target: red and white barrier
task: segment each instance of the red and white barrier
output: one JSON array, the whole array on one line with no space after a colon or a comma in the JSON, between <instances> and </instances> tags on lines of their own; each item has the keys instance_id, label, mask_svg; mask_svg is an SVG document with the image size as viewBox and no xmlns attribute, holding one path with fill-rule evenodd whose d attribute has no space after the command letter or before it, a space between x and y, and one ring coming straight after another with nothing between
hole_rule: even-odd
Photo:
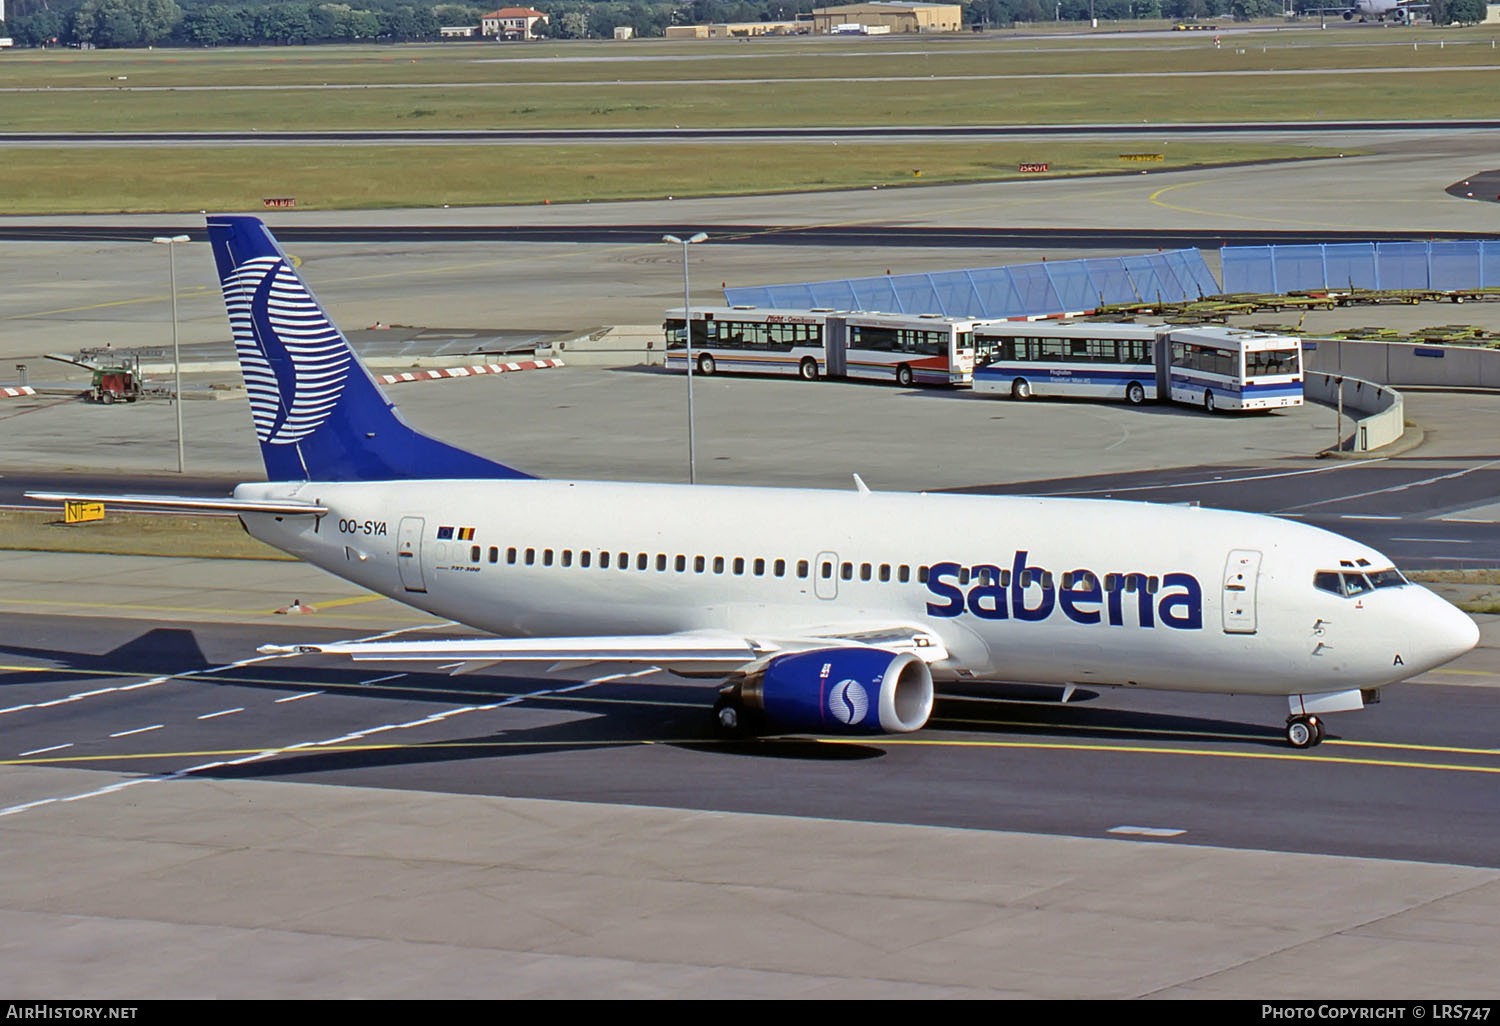
<instances>
[{"instance_id":1,"label":"red and white barrier","mask_svg":"<svg viewBox=\"0 0 1500 1026\"><path fill-rule=\"evenodd\" d=\"M36 394L35 388L28 386L21 386L19 387L0 387L0 397L9 398L14 397L31 396Z\"/></svg>"},{"instance_id":2,"label":"red and white barrier","mask_svg":"<svg viewBox=\"0 0 1500 1026\"><path fill-rule=\"evenodd\" d=\"M1009 322L1034 322L1048 320L1066 319L1092 315L1097 311L1091 310L1083 310L1039 315L1021 315L1002 319Z\"/></svg>"},{"instance_id":3,"label":"red and white barrier","mask_svg":"<svg viewBox=\"0 0 1500 1026\"><path fill-rule=\"evenodd\" d=\"M534 360L472 366L422 370L393 374L381 375L378 379L381 384L386 384L503 373L537 369L544 369L563 366L564 362L560 359L540 359Z\"/></svg>"}]
</instances>

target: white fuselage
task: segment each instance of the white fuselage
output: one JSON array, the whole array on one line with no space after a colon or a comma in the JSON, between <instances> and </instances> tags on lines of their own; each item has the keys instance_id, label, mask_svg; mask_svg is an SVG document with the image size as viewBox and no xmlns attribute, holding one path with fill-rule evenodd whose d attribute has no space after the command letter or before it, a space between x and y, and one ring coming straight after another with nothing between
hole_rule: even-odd
<instances>
[{"instance_id":1,"label":"white fuselage","mask_svg":"<svg viewBox=\"0 0 1500 1026\"><path fill-rule=\"evenodd\" d=\"M338 575L419 608L495 634L527 636L653 634L710 629L783 637L848 623L920 625L943 639L950 657L932 668L938 679L973 678L1287 695L1376 687L1412 676L1468 650L1476 637L1472 620L1421 586L1403 584L1349 597L1314 588L1314 574L1346 568L1388 569L1390 561L1364 545L1309 526L1265 516L1197 508L1113 501L531 480L241 484L236 497L313 499L330 510L324 517L243 514L252 535Z\"/></svg>"}]
</instances>

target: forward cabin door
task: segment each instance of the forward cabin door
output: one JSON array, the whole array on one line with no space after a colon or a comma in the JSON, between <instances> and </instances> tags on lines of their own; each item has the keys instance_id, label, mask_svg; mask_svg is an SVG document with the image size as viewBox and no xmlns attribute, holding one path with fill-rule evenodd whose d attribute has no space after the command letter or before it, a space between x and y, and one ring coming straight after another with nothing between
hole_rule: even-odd
<instances>
[{"instance_id":1,"label":"forward cabin door","mask_svg":"<svg viewBox=\"0 0 1500 1026\"><path fill-rule=\"evenodd\" d=\"M425 521L422 517L402 517L398 533L397 561L401 582L407 592L427 592L422 567L421 547Z\"/></svg>"},{"instance_id":2,"label":"forward cabin door","mask_svg":"<svg viewBox=\"0 0 1500 1026\"><path fill-rule=\"evenodd\" d=\"M1234 550L1229 553L1225 566L1222 599L1224 632L1231 634L1255 634L1257 629L1257 614L1256 610L1258 573L1263 553L1253 550Z\"/></svg>"}]
</instances>

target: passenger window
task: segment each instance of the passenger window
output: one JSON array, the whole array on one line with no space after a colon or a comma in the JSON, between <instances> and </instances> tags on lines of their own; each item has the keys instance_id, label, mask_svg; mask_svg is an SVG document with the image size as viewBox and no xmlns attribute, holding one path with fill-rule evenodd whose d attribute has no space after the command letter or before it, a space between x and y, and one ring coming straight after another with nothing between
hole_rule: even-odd
<instances>
[{"instance_id":1,"label":"passenger window","mask_svg":"<svg viewBox=\"0 0 1500 1026\"><path fill-rule=\"evenodd\" d=\"M745 566L745 561L743 557L735 557L733 561L732 567L734 575L743 575Z\"/></svg>"},{"instance_id":2,"label":"passenger window","mask_svg":"<svg viewBox=\"0 0 1500 1026\"><path fill-rule=\"evenodd\" d=\"M572 551L569 549L564 549L561 553L561 565L566 568L572 566Z\"/></svg>"},{"instance_id":3,"label":"passenger window","mask_svg":"<svg viewBox=\"0 0 1500 1026\"><path fill-rule=\"evenodd\" d=\"M841 564L841 571L840 575L842 579L848 581L853 579L853 565L849 562L845 562Z\"/></svg>"},{"instance_id":4,"label":"passenger window","mask_svg":"<svg viewBox=\"0 0 1500 1026\"><path fill-rule=\"evenodd\" d=\"M592 550L584 550L580 552L579 565L583 568L588 568L591 566L592 556Z\"/></svg>"},{"instance_id":5,"label":"passenger window","mask_svg":"<svg viewBox=\"0 0 1500 1026\"><path fill-rule=\"evenodd\" d=\"M869 581L872 579L873 571L872 565L868 563L862 563L860 570L860 579L863 581Z\"/></svg>"},{"instance_id":6,"label":"passenger window","mask_svg":"<svg viewBox=\"0 0 1500 1026\"><path fill-rule=\"evenodd\" d=\"M909 566L905 564L900 564L897 569L897 578L900 583L907 583L910 579L910 570Z\"/></svg>"},{"instance_id":7,"label":"passenger window","mask_svg":"<svg viewBox=\"0 0 1500 1026\"><path fill-rule=\"evenodd\" d=\"M786 561L783 559L777 559L774 563L774 576L778 577L782 577L785 575L786 567Z\"/></svg>"},{"instance_id":8,"label":"passenger window","mask_svg":"<svg viewBox=\"0 0 1500 1026\"><path fill-rule=\"evenodd\" d=\"M525 549L525 564L529 566L535 564L535 550L531 548Z\"/></svg>"},{"instance_id":9,"label":"passenger window","mask_svg":"<svg viewBox=\"0 0 1500 1026\"><path fill-rule=\"evenodd\" d=\"M919 583L927 584L929 578L930 568L927 566L919 566L917 572L917 579Z\"/></svg>"},{"instance_id":10,"label":"passenger window","mask_svg":"<svg viewBox=\"0 0 1500 1026\"><path fill-rule=\"evenodd\" d=\"M550 548L543 551L543 566L550 566L553 564L554 552Z\"/></svg>"},{"instance_id":11,"label":"passenger window","mask_svg":"<svg viewBox=\"0 0 1500 1026\"><path fill-rule=\"evenodd\" d=\"M891 568L889 564L881 564L879 568L879 572L878 576L880 581L887 582L891 580Z\"/></svg>"},{"instance_id":12,"label":"passenger window","mask_svg":"<svg viewBox=\"0 0 1500 1026\"><path fill-rule=\"evenodd\" d=\"M639 553L637 559L637 569L643 571L649 568L649 555L645 553Z\"/></svg>"},{"instance_id":13,"label":"passenger window","mask_svg":"<svg viewBox=\"0 0 1500 1026\"><path fill-rule=\"evenodd\" d=\"M764 558L755 558L753 565L753 572L755 576L763 576L765 572L766 562Z\"/></svg>"},{"instance_id":14,"label":"passenger window","mask_svg":"<svg viewBox=\"0 0 1500 1026\"><path fill-rule=\"evenodd\" d=\"M675 558L674 567L677 572L684 572L686 569L686 558L684 554L677 554Z\"/></svg>"},{"instance_id":15,"label":"passenger window","mask_svg":"<svg viewBox=\"0 0 1500 1026\"><path fill-rule=\"evenodd\" d=\"M498 547L490 547L488 553L488 561L492 564L498 563L499 550Z\"/></svg>"},{"instance_id":16,"label":"passenger window","mask_svg":"<svg viewBox=\"0 0 1500 1026\"><path fill-rule=\"evenodd\" d=\"M517 557L518 553L516 547L509 547L507 550L507 563L514 565L517 561Z\"/></svg>"},{"instance_id":17,"label":"passenger window","mask_svg":"<svg viewBox=\"0 0 1500 1026\"><path fill-rule=\"evenodd\" d=\"M721 556L715 556L713 562L713 572L717 574L723 574L725 567L725 559Z\"/></svg>"},{"instance_id":18,"label":"passenger window","mask_svg":"<svg viewBox=\"0 0 1500 1026\"><path fill-rule=\"evenodd\" d=\"M706 557L697 554L694 559L694 572L701 573L705 571L706 563Z\"/></svg>"},{"instance_id":19,"label":"passenger window","mask_svg":"<svg viewBox=\"0 0 1500 1026\"><path fill-rule=\"evenodd\" d=\"M660 572L667 570L667 556L664 554L657 554L656 559L656 570Z\"/></svg>"},{"instance_id":20,"label":"passenger window","mask_svg":"<svg viewBox=\"0 0 1500 1026\"><path fill-rule=\"evenodd\" d=\"M471 562L478 563L481 561L481 546L473 546L471 549Z\"/></svg>"}]
</instances>

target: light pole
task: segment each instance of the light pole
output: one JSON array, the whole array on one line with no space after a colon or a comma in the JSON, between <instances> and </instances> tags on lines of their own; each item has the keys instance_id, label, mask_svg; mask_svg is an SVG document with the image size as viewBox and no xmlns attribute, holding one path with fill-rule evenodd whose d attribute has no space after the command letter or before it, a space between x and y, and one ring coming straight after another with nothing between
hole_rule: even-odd
<instances>
[{"instance_id":1,"label":"light pole","mask_svg":"<svg viewBox=\"0 0 1500 1026\"><path fill-rule=\"evenodd\" d=\"M175 274L175 244L189 242L190 238L187 234L168 237L153 237L152 243L168 246L171 284L172 319L175 381L174 392L174 404L176 408L176 417L178 460L178 472L183 473L185 468L180 349L178 331L177 292Z\"/></svg>"},{"instance_id":2,"label":"light pole","mask_svg":"<svg viewBox=\"0 0 1500 1026\"><path fill-rule=\"evenodd\" d=\"M684 336L686 348L688 411L688 439L690 484L696 484L695 439L693 395L694 362L692 353L688 245L704 242L708 236L701 231L687 238L680 238L671 234L663 236L663 242L682 246L684 285Z\"/></svg>"}]
</instances>

